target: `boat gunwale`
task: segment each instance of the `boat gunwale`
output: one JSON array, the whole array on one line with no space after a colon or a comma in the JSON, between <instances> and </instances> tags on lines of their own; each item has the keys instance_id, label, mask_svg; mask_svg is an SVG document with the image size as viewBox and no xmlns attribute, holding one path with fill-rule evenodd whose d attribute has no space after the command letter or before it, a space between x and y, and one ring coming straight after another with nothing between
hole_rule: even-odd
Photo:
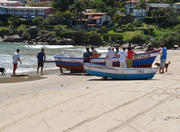
<instances>
[{"instance_id":1,"label":"boat gunwale","mask_svg":"<svg viewBox=\"0 0 180 132\"><path fill-rule=\"evenodd\" d=\"M84 63L83 67L84 66L91 67L93 68L97 68L109 70L141 70L139 69L144 70L150 69L153 70L158 70L158 67L148 67L150 68L146 67L148 68L140 68L142 67L133 68L135 67L131 68L123 68L117 67L109 68L105 66L101 65L88 63ZM85 67L83 68L87 69Z\"/></svg>"},{"instance_id":2,"label":"boat gunwale","mask_svg":"<svg viewBox=\"0 0 180 132\"><path fill-rule=\"evenodd\" d=\"M56 59L56 58L67 59L83 59L83 57L70 57L64 56L58 55L60 56L57 55L53 57ZM139 53L134 55L138 55L151 54L157 53L161 50L152 50L154 51L143 53ZM105 59L105 57L101 57L99 58L90 58L93 59ZM145 59L143 58L137 58L134 60L139 59ZM112 58L116 58L118 57L114 57ZM152 57L148 57L146 58L150 58ZM153 57L154 57L154 56L153 55Z\"/></svg>"}]
</instances>

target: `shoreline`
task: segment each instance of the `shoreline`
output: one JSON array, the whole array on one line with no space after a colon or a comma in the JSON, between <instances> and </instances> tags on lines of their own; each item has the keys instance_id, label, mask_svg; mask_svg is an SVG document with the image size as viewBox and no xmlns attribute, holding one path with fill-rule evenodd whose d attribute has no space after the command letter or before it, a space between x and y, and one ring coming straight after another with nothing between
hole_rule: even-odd
<instances>
[{"instance_id":1,"label":"shoreline","mask_svg":"<svg viewBox=\"0 0 180 132\"><path fill-rule=\"evenodd\" d=\"M54 75L58 73L58 72L60 73L59 69L47 69L49 70L44 70L44 74L42 75L38 74L40 75L37 75L36 71L23 72L15 74L18 75L13 77L11 73L10 75L10 73L5 75L6 76L0 76L0 84L7 83L14 83L21 82L34 81L43 79L48 78L49 75Z\"/></svg>"}]
</instances>

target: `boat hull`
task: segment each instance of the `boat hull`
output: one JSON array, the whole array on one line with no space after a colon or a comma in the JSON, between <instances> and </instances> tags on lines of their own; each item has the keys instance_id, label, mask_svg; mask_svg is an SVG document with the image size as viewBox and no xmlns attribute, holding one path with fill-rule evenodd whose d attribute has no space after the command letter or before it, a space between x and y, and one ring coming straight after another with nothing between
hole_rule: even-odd
<instances>
[{"instance_id":1,"label":"boat hull","mask_svg":"<svg viewBox=\"0 0 180 132\"><path fill-rule=\"evenodd\" d=\"M72 72L83 72L83 58L66 57L62 56L55 56L54 59L55 57L56 66L61 68L65 68L71 71ZM159 50L155 50L147 53L143 53L137 54L133 57L133 67L152 67L152 64L156 58L159 53ZM105 58L92 58L90 62L90 63L95 64L104 65L107 64L103 61L105 61ZM120 66L119 59L117 58L113 58L113 66L117 66L116 67Z\"/></svg>"},{"instance_id":2,"label":"boat hull","mask_svg":"<svg viewBox=\"0 0 180 132\"><path fill-rule=\"evenodd\" d=\"M97 65L93 64L84 64L84 68L87 73L88 74L101 77L114 79L123 80L143 80L152 79L157 71L157 68L114 68L116 67L112 68L107 68L104 66Z\"/></svg>"}]
</instances>

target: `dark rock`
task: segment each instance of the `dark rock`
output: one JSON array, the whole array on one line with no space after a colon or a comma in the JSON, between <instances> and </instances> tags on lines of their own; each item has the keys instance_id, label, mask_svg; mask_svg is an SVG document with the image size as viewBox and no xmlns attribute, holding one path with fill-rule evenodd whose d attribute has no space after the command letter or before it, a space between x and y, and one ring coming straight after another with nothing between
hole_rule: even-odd
<instances>
[{"instance_id":1,"label":"dark rock","mask_svg":"<svg viewBox=\"0 0 180 132\"><path fill-rule=\"evenodd\" d=\"M144 47L142 46L136 46L135 49L144 49Z\"/></svg>"},{"instance_id":2,"label":"dark rock","mask_svg":"<svg viewBox=\"0 0 180 132\"><path fill-rule=\"evenodd\" d=\"M57 44L57 39L52 39L49 41L49 45L57 45L58 43Z\"/></svg>"},{"instance_id":3,"label":"dark rock","mask_svg":"<svg viewBox=\"0 0 180 132\"><path fill-rule=\"evenodd\" d=\"M40 41L41 37L36 37L36 41L39 41L40 43L39 39Z\"/></svg>"},{"instance_id":4,"label":"dark rock","mask_svg":"<svg viewBox=\"0 0 180 132\"><path fill-rule=\"evenodd\" d=\"M4 40L1 36L0 38L0 42L4 41Z\"/></svg>"},{"instance_id":5,"label":"dark rock","mask_svg":"<svg viewBox=\"0 0 180 132\"><path fill-rule=\"evenodd\" d=\"M63 39L59 41L58 44L61 45L74 45L75 44L74 40L70 39Z\"/></svg>"},{"instance_id":6,"label":"dark rock","mask_svg":"<svg viewBox=\"0 0 180 132\"><path fill-rule=\"evenodd\" d=\"M36 38L39 31L37 27L36 26L32 26L31 28L30 26L29 33L31 37L31 39L35 39Z\"/></svg>"},{"instance_id":7,"label":"dark rock","mask_svg":"<svg viewBox=\"0 0 180 132\"><path fill-rule=\"evenodd\" d=\"M174 45L173 47L176 49L180 48L179 47L179 45Z\"/></svg>"}]
</instances>

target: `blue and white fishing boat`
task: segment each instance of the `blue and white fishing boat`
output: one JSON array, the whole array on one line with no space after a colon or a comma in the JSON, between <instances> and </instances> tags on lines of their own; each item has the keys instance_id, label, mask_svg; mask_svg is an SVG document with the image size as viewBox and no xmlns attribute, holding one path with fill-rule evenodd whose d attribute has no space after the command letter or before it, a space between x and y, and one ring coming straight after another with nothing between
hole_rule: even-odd
<instances>
[{"instance_id":1,"label":"blue and white fishing boat","mask_svg":"<svg viewBox=\"0 0 180 132\"><path fill-rule=\"evenodd\" d=\"M84 66L85 71L89 74L91 75L107 78L123 80L141 80L152 79L157 71L159 69L157 68L122 68L118 67L108 68L105 66L94 64L89 63L85 63Z\"/></svg>"},{"instance_id":2,"label":"blue and white fishing boat","mask_svg":"<svg viewBox=\"0 0 180 132\"><path fill-rule=\"evenodd\" d=\"M62 68L66 68L72 72L74 71L77 72L83 72L83 58L74 57L70 57L58 55L54 56L56 64L56 66ZM160 50L154 50L144 53L139 53L133 56L133 66L134 68L139 67L151 67L154 61L159 53ZM96 64L105 65L105 57L101 57L99 58L92 58L90 61L90 63ZM113 59L113 66L115 66L119 67L120 63L119 62L119 58L115 57Z\"/></svg>"}]
</instances>

